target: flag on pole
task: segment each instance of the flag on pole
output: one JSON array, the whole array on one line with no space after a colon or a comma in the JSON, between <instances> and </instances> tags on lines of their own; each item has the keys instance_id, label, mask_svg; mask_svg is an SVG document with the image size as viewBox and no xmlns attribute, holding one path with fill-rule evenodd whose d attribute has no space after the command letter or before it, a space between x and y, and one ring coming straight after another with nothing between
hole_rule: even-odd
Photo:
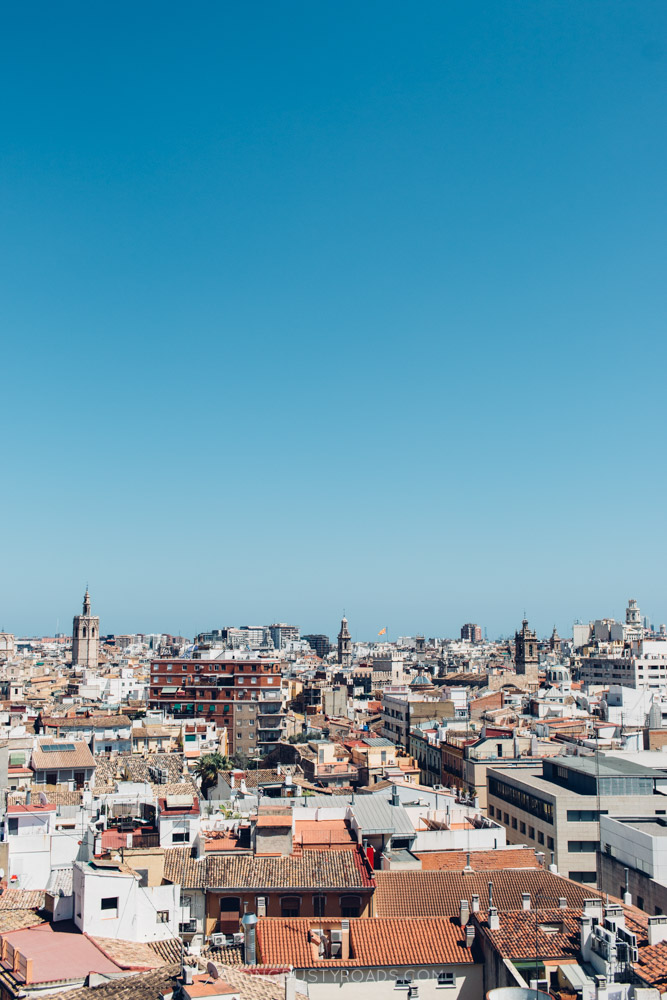
<instances>
[{"instance_id":1,"label":"flag on pole","mask_svg":"<svg viewBox=\"0 0 667 1000\"><path fill-rule=\"evenodd\" d=\"M378 636L380 636L386 633L387 631L387 627L385 626L378 632Z\"/></svg>"}]
</instances>

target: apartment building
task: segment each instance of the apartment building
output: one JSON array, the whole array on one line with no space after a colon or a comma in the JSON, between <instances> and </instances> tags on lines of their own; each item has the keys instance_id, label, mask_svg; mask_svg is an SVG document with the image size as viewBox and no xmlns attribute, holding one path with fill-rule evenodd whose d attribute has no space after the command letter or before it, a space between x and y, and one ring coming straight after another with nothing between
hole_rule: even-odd
<instances>
[{"instance_id":1,"label":"apartment building","mask_svg":"<svg viewBox=\"0 0 667 1000\"><path fill-rule=\"evenodd\" d=\"M667 639L642 639L621 645L617 643L618 651L611 648L600 650L597 655L591 655L582 658L578 670L579 680L589 684L619 684L627 687L657 690L664 688L667 684ZM615 644L609 643L610 648Z\"/></svg>"},{"instance_id":2,"label":"apartment building","mask_svg":"<svg viewBox=\"0 0 667 1000\"><path fill-rule=\"evenodd\" d=\"M281 662L274 659L236 659L202 660L160 659L152 661L149 706L170 712L177 719L197 719L215 721L218 730L226 729L229 752L241 751L249 755L257 750L267 752L280 741L284 721L281 690Z\"/></svg>"},{"instance_id":3,"label":"apartment building","mask_svg":"<svg viewBox=\"0 0 667 1000\"><path fill-rule=\"evenodd\" d=\"M628 761L599 755L586 757L559 757L543 760L541 765L524 770L499 767L487 769L488 791L488 815L506 827L508 844L526 844L545 852L547 862L554 861L558 871L576 881L593 884L598 882L597 852L600 841L600 814L636 815L640 804L642 815L660 816L667 814L667 772Z\"/></svg>"}]
</instances>

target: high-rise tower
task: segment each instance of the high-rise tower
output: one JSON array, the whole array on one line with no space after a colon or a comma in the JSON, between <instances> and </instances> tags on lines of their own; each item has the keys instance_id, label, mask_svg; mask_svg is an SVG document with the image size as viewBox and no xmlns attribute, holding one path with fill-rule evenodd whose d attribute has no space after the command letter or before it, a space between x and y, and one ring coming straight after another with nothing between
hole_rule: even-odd
<instances>
[{"instance_id":1,"label":"high-rise tower","mask_svg":"<svg viewBox=\"0 0 667 1000\"><path fill-rule=\"evenodd\" d=\"M351 666L352 658L351 637L349 632L347 619L344 615L341 622L341 627L338 636L338 652L337 659L339 664L346 667Z\"/></svg>"},{"instance_id":2,"label":"high-rise tower","mask_svg":"<svg viewBox=\"0 0 667 1000\"><path fill-rule=\"evenodd\" d=\"M73 634L72 665L97 668L99 655L99 617L91 615L91 602L87 588L83 602L83 613L74 617L73 622Z\"/></svg>"}]
</instances>

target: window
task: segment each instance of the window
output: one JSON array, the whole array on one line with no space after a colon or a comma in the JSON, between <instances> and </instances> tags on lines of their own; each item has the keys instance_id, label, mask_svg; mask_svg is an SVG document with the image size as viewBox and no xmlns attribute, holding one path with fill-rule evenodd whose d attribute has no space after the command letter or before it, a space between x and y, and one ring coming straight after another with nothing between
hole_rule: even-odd
<instances>
[{"instance_id":1,"label":"window","mask_svg":"<svg viewBox=\"0 0 667 1000\"><path fill-rule=\"evenodd\" d=\"M101 899L101 911L104 911L107 916L117 916L118 906L118 897L105 897Z\"/></svg>"},{"instance_id":2,"label":"window","mask_svg":"<svg viewBox=\"0 0 667 1000\"><path fill-rule=\"evenodd\" d=\"M260 917L266 916L267 912L267 896L257 896L256 899L257 916Z\"/></svg>"},{"instance_id":3,"label":"window","mask_svg":"<svg viewBox=\"0 0 667 1000\"><path fill-rule=\"evenodd\" d=\"M412 974L406 973L401 976L397 976L395 984L395 989L400 990L409 990L412 982Z\"/></svg>"},{"instance_id":4,"label":"window","mask_svg":"<svg viewBox=\"0 0 667 1000\"><path fill-rule=\"evenodd\" d=\"M494 808L491 804L488 808L489 816L494 818L495 812Z\"/></svg>"},{"instance_id":5,"label":"window","mask_svg":"<svg viewBox=\"0 0 667 1000\"><path fill-rule=\"evenodd\" d=\"M597 879L597 875L596 871L586 871L572 872L569 873L569 878L574 881L582 883L595 883Z\"/></svg>"},{"instance_id":6,"label":"window","mask_svg":"<svg viewBox=\"0 0 667 1000\"><path fill-rule=\"evenodd\" d=\"M540 831L538 831L538 842L540 845L544 845L544 834Z\"/></svg>"},{"instance_id":7,"label":"window","mask_svg":"<svg viewBox=\"0 0 667 1000\"><path fill-rule=\"evenodd\" d=\"M567 810L567 822L597 822L601 813L602 814L607 814L608 810L601 810L599 815L596 810Z\"/></svg>"},{"instance_id":8,"label":"window","mask_svg":"<svg viewBox=\"0 0 667 1000\"><path fill-rule=\"evenodd\" d=\"M530 826L529 827L529 839L535 839L535 831L534 827Z\"/></svg>"},{"instance_id":9,"label":"window","mask_svg":"<svg viewBox=\"0 0 667 1000\"><path fill-rule=\"evenodd\" d=\"M8 830L9 834L18 834L18 818L9 818L8 823Z\"/></svg>"},{"instance_id":10,"label":"window","mask_svg":"<svg viewBox=\"0 0 667 1000\"><path fill-rule=\"evenodd\" d=\"M186 826L174 831L172 835L172 843L189 843L189 824L184 825Z\"/></svg>"},{"instance_id":11,"label":"window","mask_svg":"<svg viewBox=\"0 0 667 1000\"><path fill-rule=\"evenodd\" d=\"M598 845L596 841L568 841L568 851L571 853L595 853Z\"/></svg>"},{"instance_id":12,"label":"window","mask_svg":"<svg viewBox=\"0 0 667 1000\"><path fill-rule=\"evenodd\" d=\"M517 821L516 817L512 817L511 824L513 829L517 830Z\"/></svg>"},{"instance_id":13,"label":"window","mask_svg":"<svg viewBox=\"0 0 667 1000\"><path fill-rule=\"evenodd\" d=\"M346 895L340 897L341 916L344 918L359 917L361 906L361 901L359 896L353 895Z\"/></svg>"},{"instance_id":14,"label":"window","mask_svg":"<svg viewBox=\"0 0 667 1000\"><path fill-rule=\"evenodd\" d=\"M526 825L522 820L519 825L520 831L520 833L525 835L526 833Z\"/></svg>"},{"instance_id":15,"label":"window","mask_svg":"<svg viewBox=\"0 0 667 1000\"><path fill-rule=\"evenodd\" d=\"M644 901L643 897L639 896L637 896L637 905L639 909L643 910L644 908Z\"/></svg>"},{"instance_id":16,"label":"window","mask_svg":"<svg viewBox=\"0 0 667 1000\"><path fill-rule=\"evenodd\" d=\"M326 897L322 894L313 896L313 912L316 917L324 917L325 913L326 905Z\"/></svg>"},{"instance_id":17,"label":"window","mask_svg":"<svg viewBox=\"0 0 667 1000\"><path fill-rule=\"evenodd\" d=\"M281 913L282 917L298 917L300 912L300 897L294 896L283 896L281 899Z\"/></svg>"},{"instance_id":18,"label":"window","mask_svg":"<svg viewBox=\"0 0 667 1000\"><path fill-rule=\"evenodd\" d=\"M504 823L508 825L509 825L509 816L507 812L505 812L504 815Z\"/></svg>"},{"instance_id":19,"label":"window","mask_svg":"<svg viewBox=\"0 0 667 1000\"><path fill-rule=\"evenodd\" d=\"M549 850L553 850L554 848L554 840L553 838L548 836L547 839L547 846Z\"/></svg>"},{"instance_id":20,"label":"window","mask_svg":"<svg viewBox=\"0 0 667 1000\"><path fill-rule=\"evenodd\" d=\"M437 988L448 987L454 987L456 984L455 976L453 971L446 971L438 973L437 984Z\"/></svg>"},{"instance_id":21,"label":"window","mask_svg":"<svg viewBox=\"0 0 667 1000\"><path fill-rule=\"evenodd\" d=\"M156 923L169 923L169 919L170 915L168 910L161 910L156 912Z\"/></svg>"}]
</instances>

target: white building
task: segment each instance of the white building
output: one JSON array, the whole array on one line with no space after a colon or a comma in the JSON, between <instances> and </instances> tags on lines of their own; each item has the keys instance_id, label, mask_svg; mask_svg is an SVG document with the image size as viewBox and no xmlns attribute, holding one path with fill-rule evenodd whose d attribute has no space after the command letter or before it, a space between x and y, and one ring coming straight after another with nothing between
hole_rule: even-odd
<instances>
[{"instance_id":1,"label":"white building","mask_svg":"<svg viewBox=\"0 0 667 1000\"><path fill-rule=\"evenodd\" d=\"M88 862L75 862L73 874L74 920L79 930L88 935L143 942L165 940L178 936L181 913L180 898L180 886L171 884L149 885L148 868L145 875L118 861L108 860L96 860Z\"/></svg>"}]
</instances>

